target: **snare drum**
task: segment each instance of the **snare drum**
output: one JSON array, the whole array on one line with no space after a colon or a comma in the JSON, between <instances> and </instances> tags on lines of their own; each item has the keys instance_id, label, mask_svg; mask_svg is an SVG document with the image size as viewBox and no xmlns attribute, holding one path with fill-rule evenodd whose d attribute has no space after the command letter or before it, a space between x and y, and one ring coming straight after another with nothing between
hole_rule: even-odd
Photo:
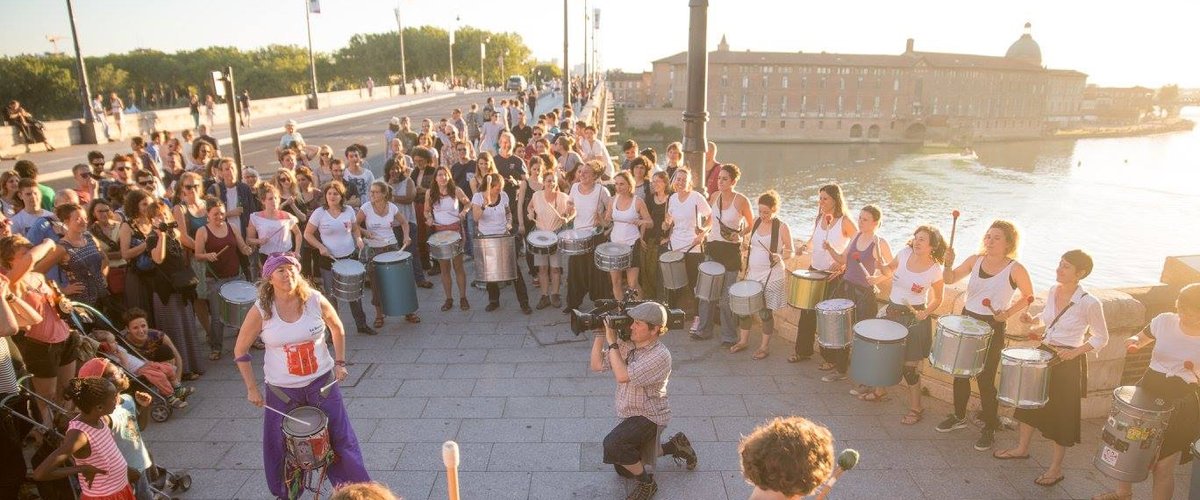
<instances>
[{"instance_id":1,"label":"snare drum","mask_svg":"<svg viewBox=\"0 0 1200 500\"><path fill-rule=\"evenodd\" d=\"M366 270L365 266L359 261L351 259L339 259L334 262L332 266L334 277L333 295L338 299L350 302L361 300L362 296Z\"/></svg>"},{"instance_id":2,"label":"snare drum","mask_svg":"<svg viewBox=\"0 0 1200 500\"><path fill-rule=\"evenodd\" d=\"M848 347L852 341L853 323L855 304L851 299L827 299L818 303L815 308L816 314L816 331L818 343L823 347L829 349L842 349Z\"/></svg>"},{"instance_id":3,"label":"snare drum","mask_svg":"<svg viewBox=\"0 0 1200 500\"><path fill-rule=\"evenodd\" d=\"M1044 407L1048 401L1048 387L1050 362L1053 356L1050 352L1034 348L1007 348L1002 350L999 377L998 399L1000 404L1021 409L1034 409Z\"/></svg>"},{"instance_id":4,"label":"snare drum","mask_svg":"<svg viewBox=\"0 0 1200 500\"><path fill-rule=\"evenodd\" d=\"M669 251L662 253L659 257L659 261L661 273L661 277L664 288L668 290L678 290L687 286L688 278L685 266L685 260L683 252L673 251Z\"/></svg>"},{"instance_id":5,"label":"snare drum","mask_svg":"<svg viewBox=\"0 0 1200 500\"><path fill-rule=\"evenodd\" d=\"M257 298L258 292L254 285L244 280L235 280L226 283L221 286L219 293L221 300L218 313L221 320L225 325L239 327Z\"/></svg>"},{"instance_id":6,"label":"snare drum","mask_svg":"<svg viewBox=\"0 0 1200 500\"><path fill-rule=\"evenodd\" d=\"M1116 480L1131 482L1141 482L1147 478L1161 447L1168 421L1174 410L1174 405L1162 398L1154 396L1144 389L1136 386L1122 386L1113 390L1113 403L1103 429L1098 449L1092 464L1104 474Z\"/></svg>"},{"instance_id":7,"label":"snare drum","mask_svg":"<svg viewBox=\"0 0 1200 500\"><path fill-rule=\"evenodd\" d=\"M457 231L451 231L447 230L433 233L428 237L427 241L431 257L435 260L450 260L463 253L463 240L461 234Z\"/></svg>"},{"instance_id":8,"label":"snare drum","mask_svg":"<svg viewBox=\"0 0 1200 500\"><path fill-rule=\"evenodd\" d=\"M730 309L734 314L745 317L754 315L766 308L764 290L764 285L760 282L752 280L743 280L737 282L730 286L729 291L729 305Z\"/></svg>"},{"instance_id":9,"label":"snare drum","mask_svg":"<svg viewBox=\"0 0 1200 500\"><path fill-rule=\"evenodd\" d=\"M551 231L541 230L533 230L528 235L526 239L528 248L531 253L541 255L552 255L558 251L558 243L559 239L557 234Z\"/></svg>"},{"instance_id":10,"label":"snare drum","mask_svg":"<svg viewBox=\"0 0 1200 500\"><path fill-rule=\"evenodd\" d=\"M955 377L973 377L982 372L993 329L985 322L965 315L948 315L938 318L929 360L932 367Z\"/></svg>"},{"instance_id":11,"label":"snare drum","mask_svg":"<svg viewBox=\"0 0 1200 500\"><path fill-rule=\"evenodd\" d=\"M804 269L797 269L790 274L788 280L788 303L793 307L804 309L814 309L817 304L825 299L827 285L831 274L827 272Z\"/></svg>"},{"instance_id":12,"label":"snare drum","mask_svg":"<svg viewBox=\"0 0 1200 500\"><path fill-rule=\"evenodd\" d=\"M854 324L853 358L850 364L850 376L859 383L874 387L886 387L897 384L901 378L903 370L906 338L909 331L903 325L886 319L867 319Z\"/></svg>"},{"instance_id":13,"label":"snare drum","mask_svg":"<svg viewBox=\"0 0 1200 500\"><path fill-rule=\"evenodd\" d=\"M405 251L393 251L380 254L373 258L374 284L378 289L382 312L387 316L400 316L413 313L418 309L417 290L412 271L413 262L412 255Z\"/></svg>"},{"instance_id":14,"label":"snare drum","mask_svg":"<svg viewBox=\"0 0 1200 500\"><path fill-rule=\"evenodd\" d=\"M285 451L287 459L291 464L305 471L312 471L326 466L332 463L334 455L328 430L328 417L322 410L313 406L300 406L286 413L290 418L282 418L282 430L285 441ZM293 418L305 423L303 424L291 419Z\"/></svg>"},{"instance_id":15,"label":"snare drum","mask_svg":"<svg viewBox=\"0 0 1200 500\"><path fill-rule=\"evenodd\" d=\"M558 247L562 254L570 256L586 254L592 250L594 231L590 229L567 229L557 233L558 241Z\"/></svg>"},{"instance_id":16,"label":"snare drum","mask_svg":"<svg viewBox=\"0 0 1200 500\"><path fill-rule=\"evenodd\" d=\"M500 235L478 236L473 239L475 257L476 279L485 283L503 282L515 280L518 272L516 261L515 239L512 235L504 234Z\"/></svg>"},{"instance_id":17,"label":"snare drum","mask_svg":"<svg viewBox=\"0 0 1200 500\"><path fill-rule=\"evenodd\" d=\"M707 261L698 265L698 276L695 289L697 299L711 303L717 303L721 294L724 290L725 272L725 268L721 263L714 261Z\"/></svg>"},{"instance_id":18,"label":"snare drum","mask_svg":"<svg viewBox=\"0 0 1200 500\"><path fill-rule=\"evenodd\" d=\"M605 242L597 246L594 253L594 261L597 268L603 271L622 271L632 266L632 246L614 242Z\"/></svg>"}]
</instances>

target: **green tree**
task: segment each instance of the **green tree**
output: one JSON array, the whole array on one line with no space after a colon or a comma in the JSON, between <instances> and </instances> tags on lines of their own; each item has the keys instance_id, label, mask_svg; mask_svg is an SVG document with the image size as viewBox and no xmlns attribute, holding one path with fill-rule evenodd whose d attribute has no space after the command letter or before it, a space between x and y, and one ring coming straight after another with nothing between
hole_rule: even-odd
<instances>
[{"instance_id":1,"label":"green tree","mask_svg":"<svg viewBox=\"0 0 1200 500\"><path fill-rule=\"evenodd\" d=\"M81 99L77 94L75 79L70 68L71 60L62 56L43 57L24 55L0 59L0 71L5 77L0 79L0 97L6 105L8 100L16 99L38 119L45 120L67 117L81 117L83 112Z\"/></svg>"},{"instance_id":2,"label":"green tree","mask_svg":"<svg viewBox=\"0 0 1200 500\"><path fill-rule=\"evenodd\" d=\"M1159 108L1164 115L1169 118L1178 115L1179 109L1179 87L1175 84L1162 86L1156 95L1156 101Z\"/></svg>"}]
</instances>

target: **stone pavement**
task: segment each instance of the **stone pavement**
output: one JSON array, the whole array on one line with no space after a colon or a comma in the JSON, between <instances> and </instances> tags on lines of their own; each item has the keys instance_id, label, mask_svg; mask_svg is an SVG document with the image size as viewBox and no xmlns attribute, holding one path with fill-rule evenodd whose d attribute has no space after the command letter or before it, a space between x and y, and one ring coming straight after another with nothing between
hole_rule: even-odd
<instances>
[{"instance_id":1,"label":"stone pavement","mask_svg":"<svg viewBox=\"0 0 1200 500\"><path fill-rule=\"evenodd\" d=\"M587 370L591 336L573 337L562 312L551 308L526 316L519 313L512 289L502 289L502 310L485 313L486 293L470 290L471 311L438 312L443 297L439 282L432 290L420 290L422 324L412 325L393 317L379 336L349 335L347 342L350 377L343 391L372 476L408 499L445 499L446 489L440 446L445 439L458 441L462 455L460 478L463 499L508 499L623 498L630 484L601 462L601 440L616 422L612 404L615 385L610 374L595 374ZM891 402L866 403L849 396L849 382L821 383L815 360L795 365L785 362L792 343L777 338L768 359L753 362L750 350L731 356L714 341L691 342L683 332L673 330L664 338L676 362L669 389L673 417L667 432L685 431L699 454L699 467L690 473L667 457L658 460L659 499L747 499L750 489L741 477L737 444L741 436L772 416L796 414L817 420L832 429L838 449L853 447L863 455L857 468L845 475L832 494L833 498L1089 498L1114 484L1091 466L1101 422L1084 422L1085 442L1069 451L1065 481L1049 489L1032 484L1049 460L1051 445L1038 437L1029 460L999 461L971 447L977 435L973 427L943 435L932 430L950 406L930 400L925 420L914 426L902 425L904 391L893 388ZM195 484L182 498L268 498L261 469L261 410L250 405L229 354L200 378L189 408L177 412L167 423L151 425L144 433L157 462L171 470L189 469ZM1176 498L1186 498L1190 464L1177 475ZM1015 443L1016 432L998 433L999 446ZM1136 498L1148 498L1149 481L1136 488ZM255 351L255 372L261 382L261 351Z\"/></svg>"}]
</instances>

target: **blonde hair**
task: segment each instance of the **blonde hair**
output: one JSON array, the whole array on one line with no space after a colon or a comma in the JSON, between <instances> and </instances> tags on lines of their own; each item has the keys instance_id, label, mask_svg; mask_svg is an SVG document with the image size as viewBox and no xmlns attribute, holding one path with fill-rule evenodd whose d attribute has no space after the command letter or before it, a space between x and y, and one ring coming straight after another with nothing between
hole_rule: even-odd
<instances>
[{"instance_id":1,"label":"blonde hair","mask_svg":"<svg viewBox=\"0 0 1200 500\"><path fill-rule=\"evenodd\" d=\"M261 277L256 285L258 294L258 304L263 313L263 321L267 320L272 317L273 303L275 295L274 287L270 282L270 275ZM303 308L313 293L313 289L307 280L301 276L297 278L297 285L293 292L300 300ZM299 267L297 267L297 272L299 275Z\"/></svg>"},{"instance_id":2,"label":"blonde hair","mask_svg":"<svg viewBox=\"0 0 1200 500\"><path fill-rule=\"evenodd\" d=\"M997 229L1004 235L1007 245L1005 256L1011 259L1016 259L1018 254L1018 249L1020 236L1019 232L1014 223L1006 220L995 220L988 229ZM981 246L979 253L981 255L985 254L986 250Z\"/></svg>"},{"instance_id":3,"label":"blonde hair","mask_svg":"<svg viewBox=\"0 0 1200 500\"><path fill-rule=\"evenodd\" d=\"M397 496L390 491L388 487L378 482L363 482L359 483L344 484L334 491L329 500L399 500Z\"/></svg>"}]
</instances>

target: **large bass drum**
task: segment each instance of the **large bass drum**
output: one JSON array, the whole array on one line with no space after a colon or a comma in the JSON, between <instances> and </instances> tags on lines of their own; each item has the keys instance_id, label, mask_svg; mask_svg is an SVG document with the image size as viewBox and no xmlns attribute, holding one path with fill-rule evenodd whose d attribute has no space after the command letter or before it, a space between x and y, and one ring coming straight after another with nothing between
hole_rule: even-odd
<instances>
[{"instance_id":1,"label":"large bass drum","mask_svg":"<svg viewBox=\"0 0 1200 500\"><path fill-rule=\"evenodd\" d=\"M818 343L823 347L829 349L840 349L848 347L851 343L853 333L854 301L847 299L836 298L822 301L816 305L816 331Z\"/></svg>"},{"instance_id":2,"label":"large bass drum","mask_svg":"<svg viewBox=\"0 0 1200 500\"><path fill-rule=\"evenodd\" d=\"M659 258L663 287L668 290L678 290L687 286L688 279L685 264L685 258L683 253L678 251L668 251L661 254Z\"/></svg>"},{"instance_id":3,"label":"large bass drum","mask_svg":"<svg viewBox=\"0 0 1200 500\"><path fill-rule=\"evenodd\" d=\"M412 268L413 264L411 253L404 251L393 251L380 254L373 258L374 280L374 286L378 286L382 312L387 316L401 316L416 312L418 308L417 290Z\"/></svg>"},{"instance_id":4,"label":"large bass drum","mask_svg":"<svg viewBox=\"0 0 1200 500\"><path fill-rule=\"evenodd\" d=\"M938 318L929 360L932 367L955 377L973 377L982 372L992 335L992 328L983 321L964 315L949 315Z\"/></svg>"},{"instance_id":5,"label":"large bass drum","mask_svg":"<svg viewBox=\"0 0 1200 500\"><path fill-rule=\"evenodd\" d=\"M742 280L731 285L729 289L729 306L731 311L738 316L748 317L756 314L766 308L764 291L765 291L764 285L760 282L752 280Z\"/></svg>"},{"instance_id":6,"label":"large bass drum","mask_svg":"<svg viewBox=\"0 0 1200 500\"><path fill-rule=\"evenodd\" d=\"M223 324L235 327L239 327L257 298L258 292L254 285L244 280L235 280L223 284L218 292L221 298L219 316Z\"/></svg>"},{"instance_id":7,"label":"large bass drum","mask_svg":"<svg viewBox=\"0 0 1200 500\"><path fill-rule=\"evenodd\" d=\"M696 298L702 301L706 301L710 303L717 303L721 294L724 290L725 272L725 267L721 263L714 261L707 261L699 264L698 269L698 276L695 288Z\"/></svg>"},{"instance_id":8,"label":"large bass drum","mask_svg":"<svg viewBox=\"0 0 1200 500\"><path fill-rule=\"evenodd\" d=\"M1101 441L1093 462L1094 466L1104 474L1119 481L1140 482L1147 478L1158 454L1168 422L1174 410L1173 404L1163 399L1152 396L1146 390L1136 386L1122 386L1113 390L1113 403L1101 435Z\"/></svg>"},{"instance_id":9,"label":"large bass drum","mask_svg":"<svg viewBox=\"0 0 1200 500\"><path fill-rule=\"evenodd\" d=\"M1034 348L1007 348L1002 350L999 377L998 401L1002 404L1021 409L1032 409L1044 407L1048 401L1049 367L1054 354L1043 350Z\"/></svg>"},{"instance_id":10,"label":"large bass drum","mask_svg":"<svg viewBox=\"0 0 1200 500\"><path fill-rule=\"evenodd\" d=\"M897 384L901 378L903 370L906 338L909 331L903 325L886 319L867 319L854 324L853 358L850 364L850 376L857 382L874 387L886 387Z\"/></svg>"},{"instance_id":11,"label":"large bass drum","mask_svg":"<svg viewBox=\"0 0 1200 500\"><path fill-rule=\"evenodd\" d=\"M502 282L516 280L517 274L515 244L514 237L509 234L500 235L478 236L473 239L473 244L475 259L476 279L483 282Z\"/></svg>"}]
</instances>

